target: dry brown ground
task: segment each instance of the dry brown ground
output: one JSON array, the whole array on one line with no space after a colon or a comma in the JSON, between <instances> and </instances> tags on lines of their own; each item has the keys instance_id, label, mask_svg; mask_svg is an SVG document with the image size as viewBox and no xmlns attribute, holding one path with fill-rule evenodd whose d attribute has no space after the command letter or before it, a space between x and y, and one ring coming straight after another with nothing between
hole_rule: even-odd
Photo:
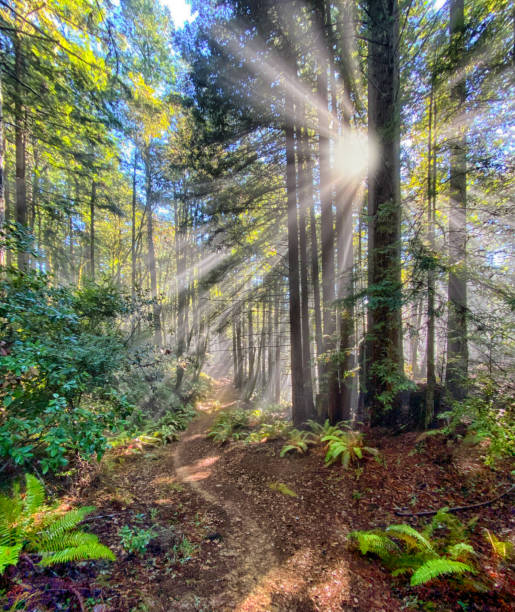
<instances>
[{"instance_id":1,"label":"dry brown ground","mask_svg":"<svg viewBox=\"0 0 515 612\"><path fill-rule=\"evenodd\" d=\"M444 580L419 589L409 589L404 578L393 580L377 561L364 558L349 547L347 537L349 531L407 521L395 516L395 509L404 507L412 511L466 504L491 498L508 483L503 475L487 469L471 451L456 453L434 437L417 444L415 433L393 437L370 431L367 443L380 449L383 461L366 460L361 471L324 467L322 448L302 457L280 458L281 441L247 445L238 442L219 447L205 436L215 417L214 400L229 408L237 399L229 386L220 386L212 399L198 406L199 414L178 442L158 449L125 449L107 454L97 475L75 502L98 506L91 527L117 554L117 563L85 565L77 571L77 585L82 586L87 608L96 612L140 610L179 611L300 611L397 611L423 599L434 602L433 610L513 610L513 573L499 565L489 552L480 530L487 527L506 540L513 536L515 523L508 497L482 509L474 546L481 552L484 571L492 577L492 593L472 596L455 595ZM124 525L153 530L156 536L143 556L129 555L121 548L118 531ZM269 487L280 481L297 494L292 498ZM185 537L194 549L187 554L176 551ZM459 514L464 521L475 515L472 511ZM75 609L72 596L70 606L52 609Z\"/></svg>"}]
</instances>

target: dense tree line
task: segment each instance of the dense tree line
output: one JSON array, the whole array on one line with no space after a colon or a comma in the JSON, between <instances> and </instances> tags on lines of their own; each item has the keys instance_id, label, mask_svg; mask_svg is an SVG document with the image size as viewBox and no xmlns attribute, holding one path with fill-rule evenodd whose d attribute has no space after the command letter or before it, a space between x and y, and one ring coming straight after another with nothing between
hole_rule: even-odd
<instances>
[{"instance_id":1,"label":"dense tree line","mask_svg":"<svg viewBox=\"0 0 515 612\"><path fill-rule=\"evenodd\" d=\"M81 300L96 282L98 308L115 288L122 300L112 313L123 320L114 344L126 341L143 383L155 388L160 374L144 369L148 363L169 363L169 391L180 393L205 366L216 376L231 373L243 396L277 403L291 398L293 421L353 419L379 425L430 427L438 411L497 387L508 398L513 359L510 230L513 194L512 108L513 16L508 2L450 0L447 4L375 0L361 2L234 0L193 3L199 16L183 29L175 32L168 11L152 0L123 0L116 6L106 2L51 2L41 6L29 0L1 0L0 5L0 203L2 286L2 356L8 381L2 388L4 405L18 399L13 347L37 332L25 320L23 340L9 316L10 300L24 300L15 287L37 294L36 309L59 302L58 291L69 290L62 311L81 320ZM105 329L99 325L73 330L74 338ZM43 366L24 362L20 372ZM59 332L50 320L48 338ZM113 352L112 372L121 367Z\"/></svg>"}]
</instances>

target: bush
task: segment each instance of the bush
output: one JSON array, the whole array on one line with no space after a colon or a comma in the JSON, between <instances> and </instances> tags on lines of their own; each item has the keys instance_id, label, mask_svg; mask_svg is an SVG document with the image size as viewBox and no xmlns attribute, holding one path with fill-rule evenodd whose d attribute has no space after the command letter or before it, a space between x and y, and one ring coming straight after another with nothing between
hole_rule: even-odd
<instances>
[{"instance_id":1,"label":"bush","mask_svg":"<svg viewBox=\"0 0 515 612\"><path fill-rule=\"evenodd\" d=\"M211 429L209 430L208 437L222 445L230 439L236 440L245 436L248 432L250 418L249 413L243 410L235 410L233 411L225 411L220 413Z\"/></svg>"},{"instance_id":2,"label":"bush","mask_svg":"<svg viewBox=\"0 0 515 612\"><path fill-rule=\"evenodd\" d=\"M52 284L49 276L33 271L22 274L15 270L6 270L0 283L0 325L2 329L0 360L0 377L3 381L0 391L0 458L4 460L3 469L9 465L23 466L36 460L42 472L57 471L67 464L69 454L75 453L85 457L102 455L106 447L105 430L113 427L118 417L127 413L129 406L124 398L116 392L115 372L120 368L125 355L124 336L116 325L116 317L129 311L129 301L110 284L89 285L78 291Z\"/></svg>"},{"instance_id":3,"label":"bush","mask_svg":"<svg viewBox=\"0 0 515 612\"><path fill-rule=\"evenodd\" d=\"M460 402L454 402L450 411L441 414L438 418L447 419L447 424L443 431L448 434L453 434L465 424L467 430L465 442L476 444L483 441L487 442L485 461L488 465L494 464L495 460L515 456L515 415L513 399L513 390L510 384L503 385L498 383L488 376L481 376L475 382L475 388L470 396Z\"/></svg>"}]
</instances>

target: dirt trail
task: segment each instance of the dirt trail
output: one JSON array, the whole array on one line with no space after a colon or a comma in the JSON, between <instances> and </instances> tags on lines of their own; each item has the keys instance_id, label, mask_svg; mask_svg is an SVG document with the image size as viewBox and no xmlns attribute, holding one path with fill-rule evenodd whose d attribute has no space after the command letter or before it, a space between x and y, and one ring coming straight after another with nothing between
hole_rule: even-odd
<instances>
[{"instance_id":1,"label":"dirt trail","mask_svg":"<svg viewBox=\"0 0 515 612\"><path fill-rule=\"evenodd\" d=\"M393 612L406 608L405 603L422 591L401 590L379 563L356 554L348 545L349 531L399 522L393 511L395 507L427 508L466 503L470 481L474 498L491 498L491 476L480 462L466 475L451 463L435 462L443 453L442 441L428 439L423 449L417 445L417 434L371 438L371 445L381 449L382 462L366 458L357 469L344 470L341 466L324 467L324 448L314 447L308 455L280 458L281 440L250 444L236 441L219 447L206 435L219 409L237 405L237 394L227 381L218 384L211 398L197 406L198 414L177 442L160 448L120 449L107 456L96 480L80 500L97 506L101 521L95 523L96 531L117 554L117 562L104 570L107 596L103 595L104 610L179 612L338 612ZM125 525L152 530L157 536L143 555L129 555L120 544L119 529ZM482 525L496 533L510 524L509 503L502 499L484 512ZM429 600L441 597L438 582L424 593ZM507 610L495 600L491 607L482 599L480 610ZM461 609L446 603L445 610Z\"/></svg>"},{"instance_id":2,"label":"dirt trail","mask_svg":"<svg viewBox=\"0 0 515 612\"><path fill-rule=\"evenodd\" d=\"M253 519L247 515L231 494L231 488L210 481L211 468L220 458L220 452L207 437L207 433L216 416L211 406L218 401L224 409L234 404L237 396L230 387L220 387L212 400L198 406L199 415L191 424L174 449L173 459L177 476L180 481L190 486L213 508L224 518L223 524L225 555L232 558L232 568L224 578L226 583L224 598L230 594L236 600L243 598L255 587L259 577L264 575L279 564L279 558L270 540L269 534L257 525ZM265 610L271 608L258 605L256 601L239 603L235 601L233 610Z\"/></svg>"},{"instance_id":3,"label":"dirt trail","mask_svg":"<svg viewBox=\"0 0 515 612\"><path fill-rule=\"evenodd\" d=\"M352 592L353 577L345 556L345 530L337 516L329 515L332 524L327 523L327 506L308 481L301 484L298 463L278 458L278 449L270 445L259 445L252 449L235 446L217 447L206 436L217 414L212 409L213 402L219 402L222 408L235 404L236 396L232 388L221 386L211 400L199 406L199 417L193 421L176 446L173 455L177 478L189 486L223 517L223 554L231 560L223 577L225 586L221 599L211 598L213 610L234 610L239 612L333 610L370 610L368 603L358 607L359 600ZM270 490L270 484L277 481L284 482L295 489L307 484L308 490L294 498ZM395 606L384 606L378 600L376 610L395 610ZM334 554L336 546L340 552Z\"/></svg>"}]
</instances>

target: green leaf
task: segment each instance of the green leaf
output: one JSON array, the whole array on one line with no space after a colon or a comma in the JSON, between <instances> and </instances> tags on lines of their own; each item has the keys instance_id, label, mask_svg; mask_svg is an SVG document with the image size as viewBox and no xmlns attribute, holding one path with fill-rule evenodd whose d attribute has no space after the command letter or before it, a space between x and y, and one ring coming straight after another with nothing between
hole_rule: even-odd
<instances>
[{"instance_id":1,"label":"green leaf","mask_svg":"<svg viewBox=\"0 0 515 612\"><path fill-rule=\"evenodd\" d=\"M438 559L432 559L427 561L415 571L411 578L410 582L411 586L417 586L440 576L448 574L460 574L468 572L474 573L474 570L471 566L461 562L439 557Z\"/></svg>"}]
</instances>

